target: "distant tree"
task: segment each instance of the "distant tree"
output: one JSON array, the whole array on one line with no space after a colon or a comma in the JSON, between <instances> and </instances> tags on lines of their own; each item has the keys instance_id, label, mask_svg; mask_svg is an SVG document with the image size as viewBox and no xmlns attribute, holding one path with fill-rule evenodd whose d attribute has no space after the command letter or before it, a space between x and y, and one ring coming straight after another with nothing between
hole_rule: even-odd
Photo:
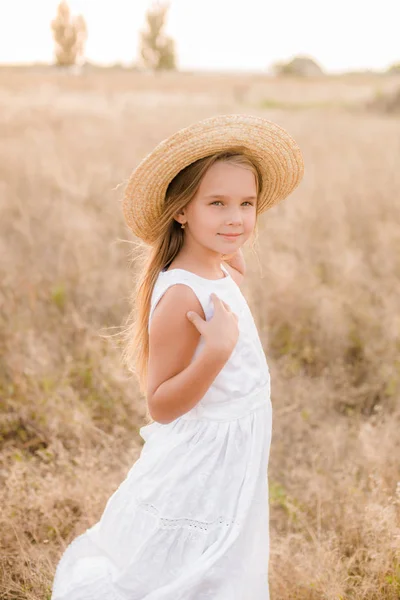
<instances>
[{"instance_id":1,"label":"distant tree","mask_svg":"<svg viewBox=\"0 0 400 600\"><path fill-rule=\"evenodd\" d=\"M323 75L323 70L314 59L306 56L297 56L288 62L277 62L271 67L275 75L285 75L314 76L318 76Z\"/></svg>"},{"instance_id":2,"label":"distant tree","mask_svg":"<svg viewBox=\"0 0 400 600\"><path fill-rule=\"evenodd\" d=\"M143 62L145 66L153 70L159 70L176 69L175 43L174 40L166 35L163 30L165 25L167 13L169 8L169 3L164 3L156 1L146 14L146 29L140 33L140 40L141 46L140 51Z\"/></svg>"},{"instance_id":3,"label":"distant tree","mask_svg":"<svg viewBox=\"0 0 400 600\"><path fill-rule=\"evenodd\" d=\"M70 9L66 1L63 0L58 4L57 15L51 23L51 26L55 43L55 54L57 64L61 66L73 66L83 58L85 44L87 37L87 28L84 18L80 15L73 17L71 16Z\"/></svg>"}]
</instances>

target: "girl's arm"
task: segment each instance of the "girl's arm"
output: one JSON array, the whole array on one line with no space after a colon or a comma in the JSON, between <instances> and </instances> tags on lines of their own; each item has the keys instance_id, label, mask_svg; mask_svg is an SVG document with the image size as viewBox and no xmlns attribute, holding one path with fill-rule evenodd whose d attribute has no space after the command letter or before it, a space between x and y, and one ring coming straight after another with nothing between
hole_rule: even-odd
<instances>
[{"instance_id":1,"label":"girl's arm","mask_svg":"<svg viewBox=\"0 0 400 600\"><path fill-rule=\"evenodd\" d=\"M204 312L198 298L190 287L180 284L175 284L166 291L154 310L149 333L149 359L147 397L148 406L151 417L156 421L165 424L169 423L187 412L197 404L205 394L229 358L230 352L225 351L223 338L219 343L219 347L205 344L202 350L191 363L193 356L199 341L200 333L186 317L187 311L194 311L205 320Z\"/></svg>"},{"instance_id":2,"label":"girl's arm","mask_svg":"<svg viewBox=\"0 0 400 600\"><path fill-rule=\"evenodd\" d=\"M218 351L211 351L204 347L202 351L189 366L179 373L162 383L157 389L149 402L149 410L153 419L161 423L166 424L176 419L187 412L197 404L205 394L227 361Z\"/></svg>"}]
</instances>

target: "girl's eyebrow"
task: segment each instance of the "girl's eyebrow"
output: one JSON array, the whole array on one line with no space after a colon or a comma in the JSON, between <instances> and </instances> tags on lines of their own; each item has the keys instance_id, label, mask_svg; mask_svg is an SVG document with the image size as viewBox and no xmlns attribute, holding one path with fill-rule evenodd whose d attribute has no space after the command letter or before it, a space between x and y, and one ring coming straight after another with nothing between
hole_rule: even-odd
<instances>
[{"instance_id":1,"label":"girl's eyebrow","mask_svg":"<svg viewBox=\"0 0 400 600\"><path fill-rule=\"evenodd\" d=\"M221 194L211 194L204 196L207 198L229 198L230 196L225 195ZM247 197L242 197L243 200L255 200L258 198L255 196L245 196Z\"/></svg>"}]
</instances>

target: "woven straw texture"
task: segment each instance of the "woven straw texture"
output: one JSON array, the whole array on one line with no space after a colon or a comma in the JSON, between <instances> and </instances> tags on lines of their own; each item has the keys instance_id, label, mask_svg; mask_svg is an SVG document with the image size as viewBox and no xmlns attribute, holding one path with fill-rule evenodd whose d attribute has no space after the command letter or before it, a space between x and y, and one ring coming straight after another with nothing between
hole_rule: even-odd
<instances>
[{"instance_id":1,"label":"woven straw texture","mask_svg":"<svg viewBox=\"0 0 400 600\"><path fill-rule=\"evenodd\" d=\"M262 191L259 197L257 212L259 214L270 208L285 198L299 185L304 173L304 164L301 152L294 139L282 128L276 124L263 118L244 114L232 114L212 117L198 122L177 132L157 145L153 151L143 159L130 176L122 202L123 214L126 222L135 235L150 245L156 241L157 222L162 213L164 200L169 183L182 169L197 160L218 152L240 147L245 148L257 163L262 175Z\"/></svg>"}]
</instances>

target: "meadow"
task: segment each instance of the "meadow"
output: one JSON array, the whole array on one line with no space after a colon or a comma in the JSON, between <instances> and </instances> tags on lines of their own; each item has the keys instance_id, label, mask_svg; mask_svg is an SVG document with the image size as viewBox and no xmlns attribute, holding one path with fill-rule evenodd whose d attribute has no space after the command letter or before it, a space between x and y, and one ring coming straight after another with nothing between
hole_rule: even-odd
<instances>
[{"instance_id":1,"label":"meadow","mask_svg":"<svg viewBox=\"0 0 400 600\"><path fill-rule=\"evenodd\" d=\"M121 364L121 350L115 337L128 313L135 262L135 239L123 221L121 206L122 190L134 166L155 144L182 126L217 113L245 112L264 116L286 128L301 146L306 166L303 183L288 199L262 215L256 249L244 248L248 271L243 289L259 329L272 377L273 433L269 471L271 514L270 600L397 600L400 593L400 117L368 109L368 102L400 87L400 76L359 75L303 79L281 79L258 75L167 73L157 75L119 70L93 70L77 75L33 68L0 70L0 483L0 597L4 600L49 600L54 569L63 549L71 540L98 520L108 499L122 481L143 447L138 429L146 422L146 406L135 379Z\"/></svg>"}]
</instances>

